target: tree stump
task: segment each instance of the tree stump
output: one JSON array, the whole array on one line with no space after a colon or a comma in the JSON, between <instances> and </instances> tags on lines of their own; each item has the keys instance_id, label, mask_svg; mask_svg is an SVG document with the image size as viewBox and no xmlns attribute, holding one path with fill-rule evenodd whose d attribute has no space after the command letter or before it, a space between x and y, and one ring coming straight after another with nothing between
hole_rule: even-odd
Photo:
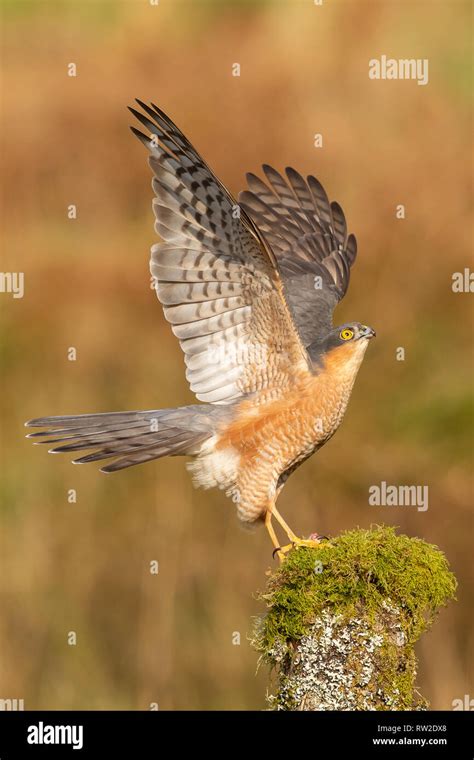
<instances>
[{"instance_id":1,"label":"tree stump","mask_svg":"<svg viewBox=\"0 0 474 760\"><path fill-rule=\"evenodd\" d=\"M304 547L292 549L280 568L269 576L266 591L258 596L267 603L267 613L257 621L252 641L263 662L270 666L276 681L276 692L268 697L270 707L279 710L424 710L429 705L416 688L417 661L413 645L431 624L438 610L455 594L456 582L444 555L438 548L419 539L396 534L394 528L377 526L369 530L355 530L347 532L315 549Z\"/></svg>"}]
</instances>

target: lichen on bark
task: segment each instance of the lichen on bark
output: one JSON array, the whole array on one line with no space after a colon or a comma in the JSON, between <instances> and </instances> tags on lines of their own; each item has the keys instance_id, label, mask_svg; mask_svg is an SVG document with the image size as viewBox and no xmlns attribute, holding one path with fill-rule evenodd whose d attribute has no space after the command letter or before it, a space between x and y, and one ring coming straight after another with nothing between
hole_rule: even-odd
<instances>
[{"instance_id":1,"label":"lichen on bark","mask_svg":"<svg viewBox=\"0 0 474 760\"><path fill-rule=\"evenodd\" d=\"M266 591L258 596L267 603L267 613L257 620L252 643L276 676L276 693L269 697L270 707L281 710L395 710L426 709L428 705L415 688L417 663L414 646L419 637L432 623L440 607L455 595L456 581L444 555L438 548L419 539L396 534L394 528L377 526L369 530L351 530L315 549L304 547L292 549L281 567L269 577Z\"/></svg>"}]
</instances>

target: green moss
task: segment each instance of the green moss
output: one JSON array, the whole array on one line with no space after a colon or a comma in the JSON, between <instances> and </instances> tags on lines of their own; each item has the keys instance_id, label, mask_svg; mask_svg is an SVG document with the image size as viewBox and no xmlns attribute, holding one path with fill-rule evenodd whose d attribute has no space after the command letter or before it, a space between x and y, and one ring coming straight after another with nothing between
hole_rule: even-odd
<instances>
[{"instance_id":1,"label":"green moss","mask_svg":"<svg viewBox=\"0 0 474 760\"><path fill-rule=\"evenodd\" d=\"M278 670L279 690L269 701L274 708L286 710L301 709L301 703L313 698L318 706L310 709L340 709L341 700L352 709L401 710L426 709L428 703L418 694L415 683L417 663L413 645L424 630L430 626L439 608L454 596L457 584L444 555L438 548L419 539L396 534L395 528L376 526L369 530L355 530L347 532L315 549L297 548L291 551L282 566L269 579L266 592L259 597L266 601L268 612L256 627L253 643L266 662ZM330 643L336 642L333 652L328 651L328 626ZM341 657L345 664L342 672L340 668Z\"/></svg>"},{"instance_id":2,"label":"green moss","mask_svg":"<svg viewBox=\"0 0 474 760\"><path fill-rule=\"evenodd\" d=\"M403 630L407 643L413 643L431 623L438 609L454 596L457 584L444 555L438 548L419 539L396 534L393 527L376 526L369 530L354 530L346 532L314 549L303 547L292 550L279 570L274 573L269 580L266 593L259 596L267 602L268 610L254 642L258 650L264 655L278 645L301 639L322 610L327 608L347 620L356 614L370 616L380 613L382 603L388 601L400 611L403 619Z\"/></svg>"},{"instance_id":3,"label":"green moss","mask_svg":"<svg viewBox=\"0 0 474 760\"><path fill-rule=\"evenodd\" d=\"M412 644L400 649L395 642L385 640L378 659L378 669L374 676L372 684L369 684L369 689L374 689L375 683L384 696L392 694L392 701L388 703L381 699L376 708L382 710L423 710L428 708L428 702L417 692L415 685L417 662Z\"/></svg>"}]
</instances>

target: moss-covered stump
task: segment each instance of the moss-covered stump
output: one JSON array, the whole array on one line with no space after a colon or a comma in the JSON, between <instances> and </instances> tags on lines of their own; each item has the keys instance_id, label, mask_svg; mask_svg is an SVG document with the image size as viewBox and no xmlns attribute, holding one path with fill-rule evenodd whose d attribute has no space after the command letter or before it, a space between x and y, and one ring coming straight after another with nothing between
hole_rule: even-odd
<instances>
[{"instance_id":1,"label":"moss-covered stump","mask_svg":"<svg viewBox=\"0 0 474 760\"><path fill-rule=\"evenodd\" d=\"M267 602L268 612L257 623L252 642L262 658L276 673L277 691L268 701L275 710L396 710L427 709L427 702L418 694L415 683L417 663L413 645L433 621L438 609L454 597L456 582L444 555L438 548L419 539L396 534L392 527L376 527L370 530L356 530L347 532L315 549L303 547L292 550L281 567L270 576L266 592L259 596Z\"/></svg>"}]
</instances>

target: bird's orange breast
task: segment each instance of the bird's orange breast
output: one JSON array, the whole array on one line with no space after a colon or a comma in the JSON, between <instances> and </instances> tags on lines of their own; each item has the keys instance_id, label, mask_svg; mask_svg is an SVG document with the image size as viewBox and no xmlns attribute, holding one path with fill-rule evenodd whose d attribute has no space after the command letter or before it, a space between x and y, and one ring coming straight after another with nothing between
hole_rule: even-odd
<instances>
[{"instance_id":1,"label":"bird's orange breast","mask_svg":"<svg viewBox=\"0 0 474 760\"><path fill-rule=\"evenodd\" d=\"M349 399L352 387L366 347L358 341L346 346L340 346L325 357L324 367L316 374L308 370L296 372L289 389L278 391L274 388L261 391L240 404L233 421L218 433L213 444L211 456L216 468L224 463L231 463L232 477L225 479L225 485L236 503L239 516L243 521L252 522L265 514L269 503L275 496L281 477L296 467L327 441L340 425Z\"/></svg>"},{"instance_id":2,"label":"bird's orange breast","mask_svg":"<svg viewBox=\"0 0 474 760\"><path fill-rule=\"evenodd\" d=\"M253 459L265 450L271 450L284 468L309 446L320 445L334 433L341 421L348 402L353 384L365 350L355 341L334 349L326 355L323 369L319 373L301 372L295 376L292 388L278 398L269 400L265 390L240 404L236 416L226 429L221 432L216 448L232 447L240 453L243 459Z\"/></svg>"}]
</instances>

